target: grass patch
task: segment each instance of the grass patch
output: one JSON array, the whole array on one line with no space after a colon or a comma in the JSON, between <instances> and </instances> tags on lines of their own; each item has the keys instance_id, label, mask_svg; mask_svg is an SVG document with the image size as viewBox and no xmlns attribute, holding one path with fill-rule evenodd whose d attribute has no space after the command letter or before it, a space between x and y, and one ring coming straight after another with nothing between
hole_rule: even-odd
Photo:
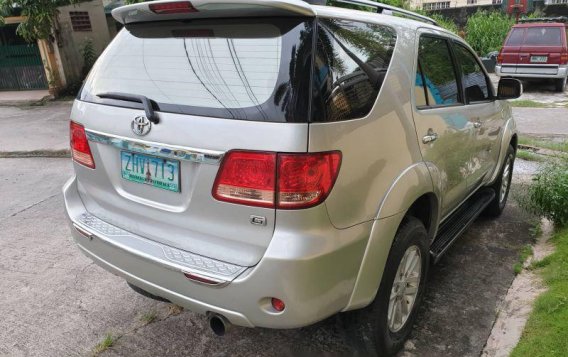
<instances>
[{"instance_id":1,"label":"grass patch","mask_svg":"<svg viewBox=\"0 0 568 357\"><path fill-rule=\"evenodd\" d=\"M525 262L533 253L532 247L529 245L527 245L522 248L520 253L518 262L514 264L513 268L515 275L520 274L523 269L524 264Z\"/></svg>"},{"instance_id":2,"label":"grass patch","mask_svg":"<svg viewBox=\"0 0 568 357\"><path fill-rule=\"evenodd\" d=\"M539 108L543 108L550 107L550 105L546 103L537 102L532 100L514 100L509 103L514 107L520 107Z\"/></svg>"},{"instance_id":3,"label":"grass patch","mask_svg":"<svg viewBox=\"0 0 568 357\"><path fill-rule=\"evenodd\" d=\"M107 333L102 341L94 347L93 352L93 356L96 356L101 353L105 351L113 346L117 339L117 338L110 333Z\"/></svg>"},{"instance_id":4,"label":"grass patch","mask_svg":"<svg viewBox=\"0 0 568 357\"><path fill-rule=\"evenodd\" d=\"M543 162L547 159L541 155L533 153L533 152L526 150L518 149L516 155L517 158L527 161Z\"/></svg>"},{"instance_id":5,"label":"grass patch","mask_svg":"<svg viewBox=\"0 0 568 357\"><path fill-rule=\"evenodd\" d=\"M173 304L169 304L168 309L168 314L169 316L173 316L181 314L184 310L183 307Z\"/></svg>"},{"instance_id":6,"label":"grass patch","mask_svg":"<svg viewBox=\"0 0 568 357\"><path fill-rule=\"evenodd\" d=\"M140 317L140 321L144 322L146 324L150 324L156 320L158 316L157 312L154 310L152 310L141 315Z\"/></svg>"},{"instance_id":7,"label":"grass patch","mask_svg":"<svg viewBox=\"0 0 568 357\"><path fill-rule=\"evenodd\" d=\"M548 287L548 291L541 295L535 303L534 308L519 343L511 354L512 357L544 357L565 356L568 349L568 227L554 234L552 241L557 248L554 253L541 261L533 264L533 268L539 268L545 282Z\"/></svg>"},{"instance_id":8,"label":"grass patch","mask_svg":"<svg viewBox=\"0 0 568 357\"><path fill-rule=\"evenodd\" d=\"M568 141L557 142L555 141L538 139L527 137L520 136L518 143L524 145L536 147L541 148L568 153Z\"/></svg>"}]
</instances>

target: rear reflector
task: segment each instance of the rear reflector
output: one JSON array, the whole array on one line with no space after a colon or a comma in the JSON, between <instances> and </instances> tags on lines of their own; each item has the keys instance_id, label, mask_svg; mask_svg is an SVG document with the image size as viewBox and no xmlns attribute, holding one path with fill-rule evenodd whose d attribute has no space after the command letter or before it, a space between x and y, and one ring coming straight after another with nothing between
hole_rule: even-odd
<instances>
[{"instance_id":1,"label":"rear reflector","mask_svg":"<svg viewBox=\"0 0 568 357\"><path fill-rule=\"evenodd\" d=\"M149 4L150 10L157 14L171 14L184 13L197 12L198 10L194 8L190 2L186 1L181 1L177 2L161 3Z\"/></svg>"},{"instance_id":2,"label":"rear reflector","mask_svg":"<svg viewBox=\"0 0 568 357\"><path fill-rule=\"evenodd\" d=\"M280 154L269 152L230 151L224 158L215 182L212 193L217 200L239 204L271 208L290 209L296 209L312 207L324 201L330 193L338 174L341 160L341 153L337 151L331 152L296 154Z\"/></svg>"},{"instance_id":3,"label":"rear reflector","mask_svg":"<svg viewBox=\"0 0 568 357\"><path fill-rule=\"evenodd\" d=\"M221 284L221 281L215 280L210 279L197 274L187 272L183 272L186 278L195 282L196 282L208 285L217 285Z\"/></svg>"},{"instance_id":4,"label":"rear reflector","mask_svg":"<svg viewBox=\"0 0 568 357\"><path fill-rule=\"evenodd\" d=\"M72 156L74 161L80 164L93 169L95 168L95 164L86 135L84 127L81 125L72 121L70 123L70 144L72 152Z\"/></svg>"}]
</instances>

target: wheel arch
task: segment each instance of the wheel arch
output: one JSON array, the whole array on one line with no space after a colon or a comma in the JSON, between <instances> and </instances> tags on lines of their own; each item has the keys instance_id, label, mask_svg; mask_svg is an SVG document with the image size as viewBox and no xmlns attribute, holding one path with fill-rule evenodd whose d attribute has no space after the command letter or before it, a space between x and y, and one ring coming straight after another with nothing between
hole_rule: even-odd
<instances>
[{"instance_id":1,"label":"wheel arch","mask_svg":"<svg viewBox=\"0 0 568 357\"><path fill-rule=\"evenodd\" d=\"M430 239L434 238L439 218L440 200L434 189L427 165L423 163L418 163L403 171L399 177L395 180L379 205L377 216L373 224L353 291L349 301L344 311L365 307L373 301L378 291L392 244L397 231L404 218L408 215L414 216L425 224Z\"/></svg>"}]
</instances>

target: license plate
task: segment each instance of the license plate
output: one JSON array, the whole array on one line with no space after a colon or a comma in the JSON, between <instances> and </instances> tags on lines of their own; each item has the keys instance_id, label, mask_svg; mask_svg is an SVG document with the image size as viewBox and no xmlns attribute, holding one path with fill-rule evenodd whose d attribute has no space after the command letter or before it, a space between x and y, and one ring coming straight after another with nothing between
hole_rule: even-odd
<instances>
[{"instance_id":1,"label":"license plate","mask_svg":"<svg viewBox=\"0 0 568 357\"><path fill-rule=\"evenodd\" d=\"M179 161L166 159L132 152L121 151L121 174L123 179L134 182L145 184L162 189L175 192L180 192L180 188Z\"/></svg>"},{"instance_id":2,"label":"license plate","mask_svg":"<svg viewBox=\"0 0 568 357\"><path fill-rule=\"evenodd\" d=\"M536 63L546 63L548 59L548 57L546 56L531 56L531 62Z\"/></svg>"}]
</instances>

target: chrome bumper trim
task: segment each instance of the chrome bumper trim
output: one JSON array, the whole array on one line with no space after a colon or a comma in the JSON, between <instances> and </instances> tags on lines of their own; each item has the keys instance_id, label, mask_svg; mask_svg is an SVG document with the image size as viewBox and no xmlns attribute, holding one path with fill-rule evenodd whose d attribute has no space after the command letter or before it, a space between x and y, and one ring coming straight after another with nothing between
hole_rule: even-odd
<instances>
[{"instance_id":1,"label":"chrome bumper trim","mask_svg":"<svg viewBox=\"0 0 568 357\"><path fill-rule=\"evenodd\" d=\"M87 129L85 130L88 140L94 142L109 145L122 149L152 155L157 155L168 158L208 164L219 164L225 152L219 151L205 150L173 145L169 145L146 141L128 138Z\"/></svg>"},{"instance_id":2,"label":"chrome bumper trim","mask_svg":"<svg viewBox=\"0 0 568 357\"><path fill-rule=\"evenodd\" d=\"M105 222L89 213L83 213L73 223L74 227L84 236L90 239L98 238L108 243L116 246L133 254L152 261L169 269L183 273L188 272L218 282L217 287L225 285L233 280L248 268L220 261L178 249L140 237L122 229Z\"/></svg>"}]
</instances>

